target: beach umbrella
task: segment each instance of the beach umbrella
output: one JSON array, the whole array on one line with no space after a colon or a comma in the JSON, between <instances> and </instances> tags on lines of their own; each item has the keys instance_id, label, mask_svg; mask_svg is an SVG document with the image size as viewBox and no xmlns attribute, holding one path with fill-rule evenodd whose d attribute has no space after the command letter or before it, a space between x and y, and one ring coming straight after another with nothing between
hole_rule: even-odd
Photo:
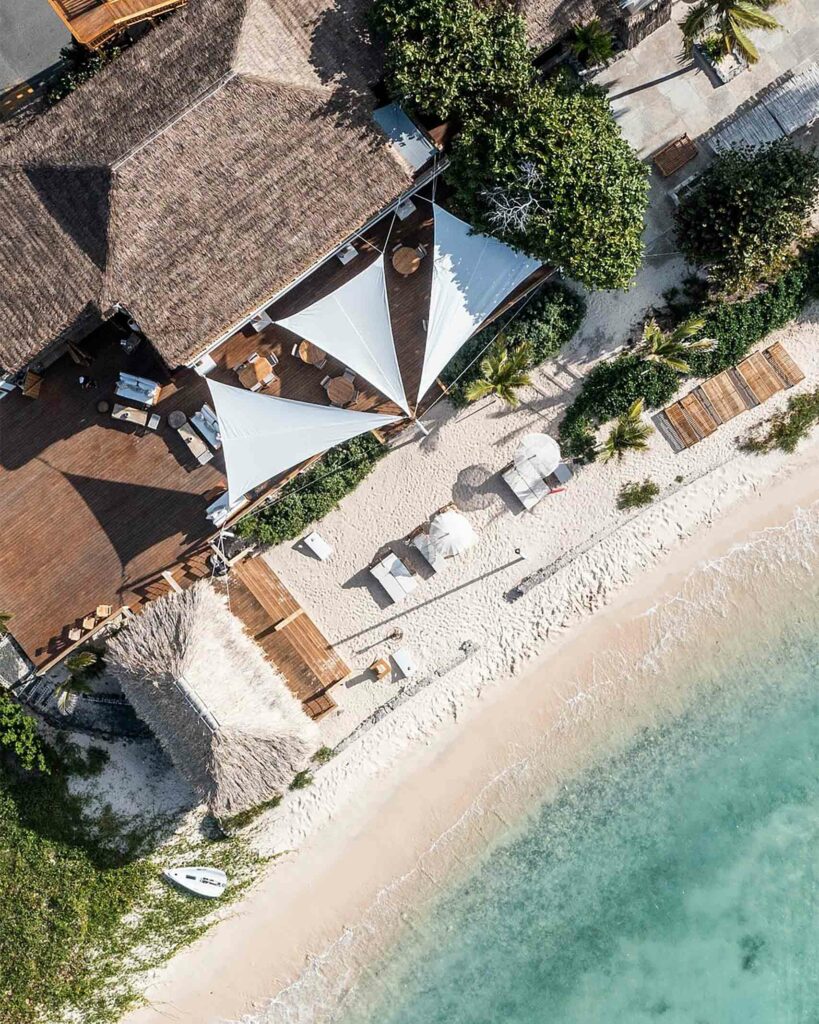
<instances>
[{"instance_id":1,"label":"beach umbrella","mask_svg":"<svg viewBox=\"0 0 819 1024\"><path fill-rule=\"evenodd\" d=\"M530 463L543 478L547 477L556 470L561 461L561 455L559 447L556 441L548 435L540 433L525 434L515 454L515 462L518 466L523 463Z\"/></svg>"},{"instance_id":2,"label":"beach umbrella","mask_svg":"<svg viewBox=\"0 0 819 1024\"><path fill-rule=\"evenodd\" d=\"M432 519L428 534L431 548L439 555L443 557L449 557L457 555L467 550L477 542L478 537L468 520L457 511L450 510L438 514Z\"/></svg>"}]
</instances>

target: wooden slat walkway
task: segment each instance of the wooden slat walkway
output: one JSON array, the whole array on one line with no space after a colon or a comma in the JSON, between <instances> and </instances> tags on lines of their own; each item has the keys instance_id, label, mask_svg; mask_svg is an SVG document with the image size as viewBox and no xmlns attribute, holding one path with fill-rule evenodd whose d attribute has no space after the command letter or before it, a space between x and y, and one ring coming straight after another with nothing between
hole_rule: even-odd
<instances>
[{"instance_id":1,"label":"wooden slat walkway","mask_svg":"<svg viewBox=\"0 0 819 1024\"><path fill-rule=\"evenodd\" d=\"M727 422L748 409L762 403L785 387L791 387L804 379L804 374L779 342L775 343L763 352L756 352L741 361L736 368L727 370L706 381L683 398L669 406L660 415L666 419L658 422L670 445L676 450L689 447L713 433L719 424ZM670 425L671 437L667 432L666 424Z\"/></svg>"},{"instance_id":2,"label":"wooden slat walkway","mask_svg":"<svg viewBox=\"0 0 819 1024\"><path fill-rule=\"evenodd\" d=\"M241 619L270 662L276 666L286 679L291 690L305 705L307 710L323 714L330 708L316 698L326 695L326 690L349 674L350 670L315 624L303 610L272 569L260 558L250 558L235 565L231 575L229 589L231 611ZM277 624L290 620L283 628L276 629Z\"/></svg>"},{"instance_id":3,"label":"wooden slat walkway","mask_svg":"<svg viewBox=\"0 0 819 1024\"><path fill-rule=\"evenodd\" d=\"M737 365L737 371L758 403L762 404L779 391L783 389L783 384L768 361L760 351L747 357Z\"/></svg>"},{"instance_id":4,"label":"wooden slat walkway","mask_svg":"<svg viewBox=\"0 0 819 1024\"><path fill-rule=\"evenodd\" d=\"M726 370L716 376L702 383L701 388L720 420L724 423L747 410L747 405L742 395L737 389L731 376Z\"/></svg>"},{"instance_id":5,"label":"wooden slat walkway","mask_svg":"<svg viewBox=\"0 0 819 1024\"><path fill-rule=\"evenodd\" d=\"M805 375L780 343L776 342L765 350L764 354L772 365L777 374L788 388L794 386L804 380Z\"/></svg>"}]
</instances>

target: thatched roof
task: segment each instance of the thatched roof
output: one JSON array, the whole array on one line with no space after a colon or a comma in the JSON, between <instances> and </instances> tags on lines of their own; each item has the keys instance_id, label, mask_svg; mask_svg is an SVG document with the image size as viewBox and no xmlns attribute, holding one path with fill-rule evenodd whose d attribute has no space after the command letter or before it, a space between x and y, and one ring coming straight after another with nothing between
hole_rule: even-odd
<instances>
[{"instance_id":1,"label":"thatched roof","mask_svg":"<svg viewBox=\"0 0 819 1024\"><path fill-rule=\"evenodd\" d=\"M202 801L218 816L231 815L257 805L284 791L316 746L316 729L280 676L229 610L226 600L204 581L189 589L157 600L109 641L106 659L139 717L143 719Z\"/></svg>"},{"instance_id":2,"label":"thatched roof","mask_svg":"<svg viewBox=\"0 0 819 1024\"><path fill-rule=\"evenodd\" d=\"M116 301L128 308L170 366L186 360L297 276L395 198L410 183L410 171L393 152L370 116L376 101L367 86L379 77L379 64L364 31L365 0L193 0L65 100L10 139L0 148L0 246L8 272L0 289L0 364L16 369L62 333L76 339Z\"/></svg>"},{"instance_id":3,"label":"thatched roof","mask_svg":"<svg viewBox=\"0 0 819 1024\"><path fill-rule=\"evenodd\" d=\"M528 42L539 52L544 50L565 35L576 26L585 24L594 19L599 19L606 26L615 20L617 11L616 0L516 0L517 10L526 22Z\"/></svg>"}]
</instances>

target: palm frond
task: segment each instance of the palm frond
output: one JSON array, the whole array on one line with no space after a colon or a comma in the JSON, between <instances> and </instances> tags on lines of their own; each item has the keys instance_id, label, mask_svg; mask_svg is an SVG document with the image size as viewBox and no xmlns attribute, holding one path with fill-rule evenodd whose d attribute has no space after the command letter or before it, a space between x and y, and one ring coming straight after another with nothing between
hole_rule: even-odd
<instances>
[{"instance_id":1,"label":"palm frond","mask_svg":"<svg viewBox=\"0 0 819 1024\"><path fill-rule=\"evenodd\" d=\"M759 58L759 53L756 47L744 31L742 27L732 15L728 11L727 18L730 33L733 37L734 41L734 48L738 50L749 64L754 64L758 62Z\"/></svg>"}]
</instances>

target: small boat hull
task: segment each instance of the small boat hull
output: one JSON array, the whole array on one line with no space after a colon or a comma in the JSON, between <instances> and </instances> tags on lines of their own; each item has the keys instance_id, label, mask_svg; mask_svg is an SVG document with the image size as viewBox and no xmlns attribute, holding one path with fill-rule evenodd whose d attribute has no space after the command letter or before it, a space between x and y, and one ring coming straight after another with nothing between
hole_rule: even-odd
<instances>
[{"instance_id":1,"label":"small boat hull","mask_svg":"<svg viewBox=\"0 0 819 1024\"><path fill-rule=\"evenodd\" d=\"M228 882L225 872L219 869L201 866L165 869L162 876L169 882L187 891L206 898L218 898L223 894Z\"/></svg>"}]
</instances>

